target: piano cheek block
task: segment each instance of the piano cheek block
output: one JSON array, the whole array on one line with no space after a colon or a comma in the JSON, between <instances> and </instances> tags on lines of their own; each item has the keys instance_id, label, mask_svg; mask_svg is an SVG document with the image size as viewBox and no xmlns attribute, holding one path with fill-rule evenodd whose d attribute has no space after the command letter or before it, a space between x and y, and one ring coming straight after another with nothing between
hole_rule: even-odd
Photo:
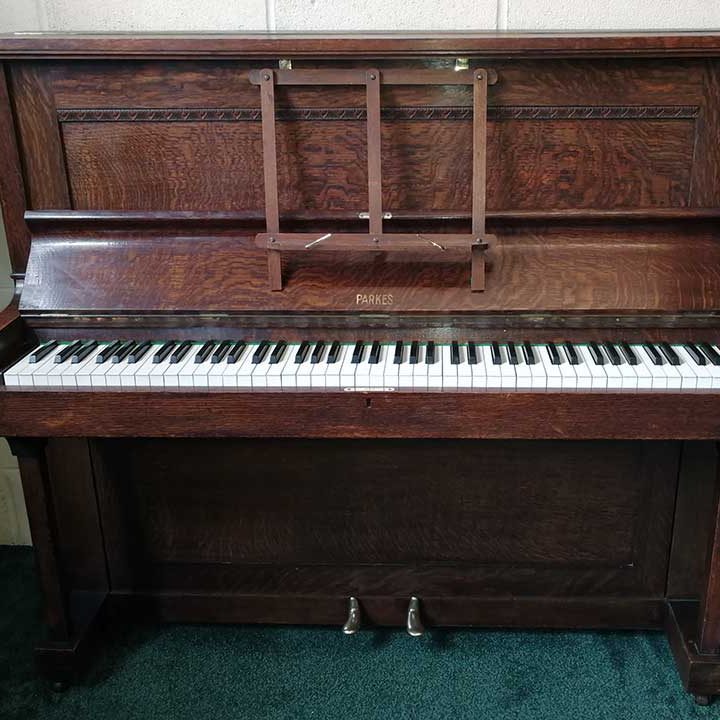
<instances>
[{"instance_id":1,"label":"piano cheek block","mask_svg":"<svg viewBox=\"0 0 720 720\"><path fill-rule=\"evenodd\" d=\"M0 195L19 301L0 314L0 431L18 458L44 597L47 640L37 648L38 668L61 688L88 666L107 617L149 615L158 621L325 624L349 636L384 625L416 637L442 626L477 628L479 648L486 628L665 630L684 685L703 704L720 691L720 552L716 445L720 430L720 242L718 198L720 111L720 36L695 33L631 36L478 35L313 37L232 36L0 37ZM120 66L133 98L116 98Z\"/></svg>"}]
</instances>

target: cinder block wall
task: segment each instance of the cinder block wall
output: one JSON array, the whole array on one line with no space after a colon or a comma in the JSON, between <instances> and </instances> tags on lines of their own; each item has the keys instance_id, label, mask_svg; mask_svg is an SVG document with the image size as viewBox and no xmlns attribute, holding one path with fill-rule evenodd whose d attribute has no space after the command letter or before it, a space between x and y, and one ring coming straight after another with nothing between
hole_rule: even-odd
<instances>
[{"instance_id":1,"label":"cinder block wall","mask_svg":"<svg viewBox=\"0 0 720 720\"><path fill-rule=\"evenodd\" d=\"M449 0L394 0L204 0L201 4L191 0L64 0L0 0L0 32L75 31L118 31L209 30L238 31L489 30L529 31L538 30L656 30L720 29L720 0ZM0 444L0 544L30 544L30 539L16 464L8 451L6 443ZM4 306L12 295L4 236L0 234L0 303Z\"/></svg>"}]
</instances>

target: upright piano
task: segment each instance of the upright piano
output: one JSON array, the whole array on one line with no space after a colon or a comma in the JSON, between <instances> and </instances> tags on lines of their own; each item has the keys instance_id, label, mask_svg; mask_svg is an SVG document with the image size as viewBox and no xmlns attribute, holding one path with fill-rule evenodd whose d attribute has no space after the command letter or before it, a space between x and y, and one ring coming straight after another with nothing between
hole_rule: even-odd
<instances>
[{"instance_id":1,"label":"upright piano","mask_svg":"<svg viewBox=\"0 0 720 720\"><path fill-rule=\"evenodd\" d=\"M38 666L58 688L76 678L110 623L143 616L170 622L335 624L340 644L375 626L397 626L414 636L447 625L483 628L633 628L665 631L685 687L702 704L720 691L720 524L716 444L720 431L720 33L676 35L59 35L13 35L0 38L0 195L17 293L0 320L0 429L18 458L45 603L46 634L36 647Z\"/></svg>"}]
</instances>

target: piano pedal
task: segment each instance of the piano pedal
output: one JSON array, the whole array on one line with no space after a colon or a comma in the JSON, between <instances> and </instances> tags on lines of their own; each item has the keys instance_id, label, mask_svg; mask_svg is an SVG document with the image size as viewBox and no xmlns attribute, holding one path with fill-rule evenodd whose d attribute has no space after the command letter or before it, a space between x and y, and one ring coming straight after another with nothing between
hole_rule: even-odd
<instances>
[{"instance_id":1,"label":"piano pedal","mask_svg":"<svg viewBox=\"0 0 720 720\"><path fill-rule=\"evenodd\" d=\"M342 628L343 633L347 635L352 635L358 632L361 626L361 611L359 601L354 597L350 597L348 605L348 616L346 621Z\"/></svg>"},{"instance_id":2,"label":"piano pedal","mask_svg":"<svg viewBox=\"0 0 720 720\"><path fill-rule=\"evenodd\" d=\"M424 634L425 630L420 613L420 599L414 596L410 600L407 617L406 629L408 634L412 637L418 637Z\"/></svg>"}]
</instances>

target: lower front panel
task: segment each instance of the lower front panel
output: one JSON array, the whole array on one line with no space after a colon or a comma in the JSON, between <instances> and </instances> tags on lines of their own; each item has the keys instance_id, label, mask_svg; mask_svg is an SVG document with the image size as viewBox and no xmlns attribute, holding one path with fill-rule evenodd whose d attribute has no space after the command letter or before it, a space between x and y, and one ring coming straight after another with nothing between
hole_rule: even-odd
<instances>
[{"instance_id":1,"label":"lower front panel","mask_svg":"<svg viewBox=\"0 0 720 720\"><path fill-rule=\"evenodd\" d=\"M598 441L225 440L96 440L90 446L113 594L147 600L166 618L212 621L343 622L347 597L357 595L371 621L402 624L409 596L420 596L427 619L438 624L613 627L659 625L665 589L680 449L679 443Z\"/></svg>"}]
</instances>

